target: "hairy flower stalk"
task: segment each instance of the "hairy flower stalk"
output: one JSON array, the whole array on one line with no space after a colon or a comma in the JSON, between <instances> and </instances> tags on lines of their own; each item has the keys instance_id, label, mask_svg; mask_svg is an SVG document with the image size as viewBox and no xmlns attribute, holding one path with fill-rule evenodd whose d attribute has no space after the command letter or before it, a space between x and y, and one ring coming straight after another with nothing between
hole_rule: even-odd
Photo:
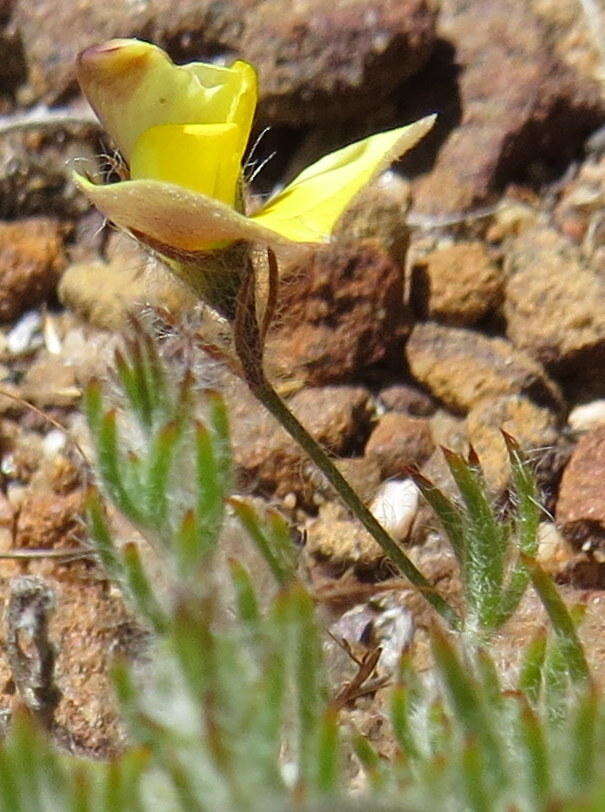
<instances>
[{"instance_id":1,"label":"hairy flower stalk","mask_svg":"<svg viewBox=\"0 0 605 812\"><path fill-rule=\"evenodd\" d=\"M257 96L256 72L242 60L226 67L197 63L177 67L160 48L137 40L115 40L85 50L78 59L78 76L82 89L119 149L129 171L129 178L113 184L96 184L78 174L75 182L107 217L149 247L205 301L230 321L244 378L255 395L309 455L348 506L401 571L452 627L459 627L459 618L368 510L326 454L286 407L266 378L263 369L263 342L277 297L278 273L273 250L299 252L328 242L337 223L360 191L378 174L422 138L434 123L432 116L402 127L372 136L325 156L302 172L291 184L249 216L244 210L242 160L252 124ZM259 245L267 249L267 301L261 326L257 319L255 250Z\"/></svg>"}]
</instances>

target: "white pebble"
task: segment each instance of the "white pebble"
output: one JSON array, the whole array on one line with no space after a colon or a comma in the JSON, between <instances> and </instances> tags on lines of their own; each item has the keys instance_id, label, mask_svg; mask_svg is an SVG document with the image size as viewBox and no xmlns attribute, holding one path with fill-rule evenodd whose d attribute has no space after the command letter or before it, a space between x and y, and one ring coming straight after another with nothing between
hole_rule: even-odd
<instances>
[{"instance_id":1,"label":"white pebble","mask_svg":"<svg viewBox=\"0 0 605 812\"><path fill-rule=\"evenodd\" d=\"M601 424L605 423L605 399L599 399L583 405L577 406L570 412L568 419L569 426L575 431L587 431Z\"/></svg>"},{"instance_id":2,"label":"white pebble","mask_svg":"<svg viewBox=\"0 0 605 812\"><path fill-rule=\"evenodd\" d=\"M419 493L417 486L410 478L403 480L389 480L381 485L370 507L371 511L375 517L396 540L403 541L407 536L418 509Z\"/></svg>"},{"instance_id":3,"label":"white pebble","mask_svg":"<svg viewBox=\"0 0 605 812\"><path fill-rule=\"evenodd\" d=\"M53 429L44 437L43 444L43 448L44 454L48 457L52 457L64 448L66 443L66 439L65 432L61 431L58 429Z\"/></svg>"},{"instance_id":4,"label":"white pebble","mask_svg":"<svg viewBox=\"0 0 605 812\"><path fill-rule=\"evenodd\" d=\"M39 311L27 311L19 320L6 336L7 347L10 353L14 355L19 355L36 348L43 343L42 337L35 335L39 332L41 325L41 317Z\"/></svg>"}]
</instances>

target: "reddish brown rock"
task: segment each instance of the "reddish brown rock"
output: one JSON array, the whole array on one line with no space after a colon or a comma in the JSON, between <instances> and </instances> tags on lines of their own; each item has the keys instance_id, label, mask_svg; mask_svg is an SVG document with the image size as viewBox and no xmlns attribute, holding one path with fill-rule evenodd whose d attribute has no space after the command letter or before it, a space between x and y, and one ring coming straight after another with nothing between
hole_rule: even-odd
<instances>
[{"instance_id":1,"label":"reddish brown rock","mask_svg":"<svg viewBox=\"0 0 605 812\"><path fill-rule=\"evenodd\" d=\"M383 406L389 411L401 412L418 417L426 417L432 415L435 411L436 407L429 395L411 384L392 384L379 391L378 397Z\"/></svg>"},{"instance_id":2,"label":"reddish brown rock","mask_svg":"<svg viewBox=\"0 0 605 812\"><path fill-rule=\"evenodd\" d=\"M29 90L35 99L43 98L47 103L53 103L70 91L75 89L75 58L80 50L89 45L115 37L141 34L152 21L155 2L139 4L101 4L94 0L82 0L77 3L62 3L57 0L45 0L33 4L17 0L13 14L13 24L20 33L28 67Z\"/></svg>"},{"instance_id":3,"label":"reddish brown rock","mask_svg":"<svg viewBox=\"0 0 605 812\"><path fill-rule=\"evenodd\" d=\"M365 457L349 457L335 460L336 466L363 502L368 505L374 497L382 480L379 461ZM334 492L324 476L317 469L315 481L319 481L318 487L325 498L334 499Z\"/></svg>"},{"instance_id":4,"label":"reddish brown rock","mask_svg":"<svg viewBox=\"0 0 605 812\"><path fill-rule=\"evenodd\" d=\"M562 478L556 508L556 516L557 524L564 536L579 547L586 543L592 546L605 547L605 427L599 427L582 437L573 452Z\"/></svg>"},{"instance_id":5,"label":"reddish brown rock","mask_svg":"<svg viewBox=\"0 0 605 812\"><path fill-rule=\"evenodd\" d=\"M442 446L458 453L466 453L468 446L468 433L465 419L459 416L456 416L443 409L438 409L430 419L431 433L436 446Z\"/></svg>"},{"instance_id":6,"label":"reddish brown rock","mask_svg":"<svg viewBox=\"0 0 605 812\"><path fill-rule=\"evenodd\" d=\"M518 350L509 342L501 338L490 338L466 329L447 327L428 322L416 325L406 345L406 353L411 372L432 394L455 412L465 413L484 398L515 394L525 394L540 403L560 405L561 397L556 384L549 379L542 367L525 353Z\"/></svg>"},{"instance_id":7,"label":"reddish brown rock","mask_svg":"<svg viewBox=\"0 0 605 812\"><path fill-rule=\"evenodd\" d=\"M443 0L438 25L438 45L427 68L402 97L406 111L413 115L437 110L440 114L435 130L405 164L412 172L424 167L428 172L414 183L415 208L425 213L457 212L485 200L536 161L560 165L571 159L584 138L597 127L604 110L600 83L566 65L556 53L555 43L568 32L569 26L558 30L536 14L530 4L509 0ZM410 96L416 86L419 99L410 112ZM582 13L581 4L574 11L578 18Z\"/></svg>"},{"instance_id":8,"label":"reddish brown rock","mask_svg":"<svg viewBox=\"0 0 605 812\"><path fill-rule=\"evenodd\" d=\"M414 310L421 319L431 319L455 326L471 325L493 310L499 303L502 297L503 279L502 272L490 256L484 245L479 242L466 242L435 250L415 262L412 268L411 302Z\"/></svg>"},{"instance_id":9,"label":"reddish brown rock","mask_svg":"<svg viewBox=\"0 0 605 812\"><path fill-rule=\"evenodd\" d=\"M394 171L388 171L361 190L353 199L334 227L333 238L354 246L364 242L378 243L383 250L398 263L405 266L410 237L410 230L407 217L411 202L409 182ZM324 146L317 151L316 158L326 154L331 147ZM351 138L346 131L343 135L344 140L350 142ZM301 170L307 166L309 159L301 163ZM312 130L316 134L323 133L323 130ZM349 129L345 124L340 129Z\"/></svg>"},{"instance_id":10,"label":"reddish brown rock","mask_svg":"<svg viewBox=\"0 0 605 812\"><path fill-rule=\"evenodd\" d=\"M560 466L560 457L557 452L558 432L558 420L551 410L539 406L523 395L509 395L482 400L470 411L466 419L469 442L478 454L487 481L493 492L503 492L510 482L510 467L509 456L501 433L501 429L513 436L532 463L542 485L550 485Z\"/></svg>"},{"instance_id":11,"label":"reddish brown rock","mask_svg":"<svg viewBox=\"0 0 605 812\"><path fill-rule=\"evenodd\" d=\"M82 525L82 514L84 498L82 492L78 491L64 496L49 492L32 490L23 502L16 525L14 547L54 548L72 546Z\"/></svg>"},{"instance_id":12,"label":"reddish brown rock","mask_svg":"<svg viewBox=\"0 0 605 812\"><path fill-rule=\"evenodd\" d=\"M298 266L289 268L284 284L279 318L269 337L267 353L278 375L314 385L344 381L362 373L370 366L394 357L409 329L409 316L403 304L403 272L402 267L375 245L367 242L354 249L336 244L316 252Z\"/></svg>"},{"instance_id":13,"label":"reddish brown rock","mask_svg":"<svg viewBox=\"0 0 605 812\"><path fill-rule=\"evenodd\" d=\"M603 79L603 65L598 38L595 34L594 22L591 18L588 5L579 6L575 0L529 0L529 4L536 14L544 20L551 33L550 41L558 57L582 77L589 77L599 82Z\"/></svg>"},{"instance_id":14,"label":"reddish brown rock","mask_svg":"<svg viewBox=\"0 0 605 812\"><path fill-rule=\"evenodd\" d=\"M225 383L225 392L230 410L231 433L235 461L246 482L259 492L283 496L293 493L305 504L313 504L315 492L327 489L321 476L298 445L256 401L241 381L231 377ZM368 431L371 412L369 393L362 387L348 387L344 386L302 390L290 399L289 406L297 417L318 441L337 454L349 451L357 445L362 446Z\"/></svg>"},{"instance_id":15,"label":"reddish brown rock","mask_svg":"<svg viewBox=\"0 0 605 812\"><path fill-rule=\"evenodd\" d=\"M401 413L393 412L384 415L380 418L369 439L365 449L365 454L378 460L384 478L400 476L405 475L405 469L411 465L421 465L430 456L434 449L429 423L426 419L411 417Z\"/></svg>"},{"instance_id":16,"label":"reddish brown rock","mask_svg":"<svg viewBox=\"0 0 605 812\"><path fill-rule=\"evenodd\" d=\"M9 223L0 223L0 321L11 321L26 310L34 307L47 299L55 289L59 273L65 265L65 258L63 250L64 228L56 220L49 218L31 218Z\"/></svg>"},{"instance_id":17,"label":"reddish brown rock","mask_svg":"<svg viewBox=\"0 0 605 812\"><path fill-rule=\"evenodd\" d=\"M297 124L354 118L364 111L375 107L404 79L415 73L427 59L433 43L436 9L434 3L424 0L340 0L328 6L320 0L307 0L291 7L288 14L284 14L283 0L263 0L250 12L241 44L241 54L259 68L262 92L260 110L266 120Z\"/></svg>"},{"instance_id":18,"label":"reddish brown rock","mask_svg":"<svg viewBox=\"0 0 605 812\"><path fill-rule=\"evenodd\" d=\"M293 395L288 402L289 407L315 438L333 453L340 454L347 454L353 445L360 446L369 430L369 424L373 411L368 390L360 386L327 386L319 388L306 388Z\"/></svg>"},{"instance_id":19,"label":"reddish brown rock","mask_svg":"<svg viewBox=\"0 0 605 812\"><path fill-rule=\"evenodd\" d=\"M573 366L573 373L577 378L583 367L588 375L594 374L595 361L605 354L605 286L601 277L583 265L578 249L552 230L538 229L524 233L509 249L507 258L508 278L504 310L507 322L507 334L516 346L526 351L541 362L561 368Z\"/></svg>"},{"instance_id":20,"label":"reddish brown rock","mask_svg":"<svg viewBox=\"0 0 605 812\"><path fill-rule=\"evenodd\" d=\"M86 46L114 37L139 36L164 46L178 60L200 59L221 51L251 61L259 70L262 115L265 120L298 124L354 116L362 109L374 108L396 85L416 71L427 59L433 42L436 11L434 4L425 0L341 0L328 6L317 0L309 0L290 7L285 15L282 0L228 0L218 3L207 0L185 0L176 4L167 0L150 0L144 3L104 5L95 0L67 3L57 0L17 0L15 22L21 34L29 70L29 81L35 96L53 103L74 87L74 58Z\"/></svg>"}]
</instances>

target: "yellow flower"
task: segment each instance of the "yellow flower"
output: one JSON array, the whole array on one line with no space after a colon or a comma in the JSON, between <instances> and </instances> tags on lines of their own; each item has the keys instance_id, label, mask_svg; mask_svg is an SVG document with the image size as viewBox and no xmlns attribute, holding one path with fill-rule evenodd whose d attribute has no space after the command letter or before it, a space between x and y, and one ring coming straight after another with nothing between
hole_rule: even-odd
<instances>
[{"instance_id":1,"label":"yellow flower","mask_svg":"<svg viewBox=\"0 0 605 812\"><path fill-rule=\"evenodd\" d=\"M130 168L130 180L100 186L77 174L76 182L94 204L113 222L164 252L201 252L241 240L273 246L327 242L337 221L359 191L380 172L410 148L433 126L433 115L406 126L372 136L323 157L307 169L256 213L245 217L239 194L242 158L250 132L257 98L256 72L248 63L237 61L227 68L198 62L176 67L160 48L139 40L114 40L84 50L78 60L78 76L81 87Z\"/></svg>"}]
</instances>

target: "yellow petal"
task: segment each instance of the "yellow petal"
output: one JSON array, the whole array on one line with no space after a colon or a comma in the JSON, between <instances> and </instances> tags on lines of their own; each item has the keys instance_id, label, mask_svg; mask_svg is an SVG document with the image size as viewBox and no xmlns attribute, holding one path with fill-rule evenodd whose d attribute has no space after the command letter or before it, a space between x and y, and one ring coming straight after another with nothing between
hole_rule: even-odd
<instances>
[{"instance_id":1,"label":"yellow petal","mask_svg":"<svg viewBox=\"0 0 605 812\"><path fill-rule=\"evenodd\" d=\"M130 161L130 174L133 179L152 179L170 182L219 200L231 206L235 203L236 189L241 167L241 155L238 148L240 137L239 128L234 124L214 124L210 125L160 125L146 130L137 140L133 148Z\"/></svg>"},{"instance_id":2,"label":"yellow petal","mask_svg":"<svg viewBox=\"0 0 605 812\"><path fill-rule=\"evenodd\" d=\"M432 127L436 116L429 116L407 126L374 135L325 156L302 172L295 180L252 217L257 222L296 242L323 242L328 239L337 221L353 200L357 193L377 175L418 142Z\"/></svg>"},{"instance_id":3,"label":"yellow petal","mask_svg":"<svg viewBox=\"0 0 605 812\"><path fill-rule=\"evenodd\" d=\"M118 226L135 233L143 241L158 247L157 243L179 251L191 252L211 250L222 244L238 240L246 240L276 247L292 245L287 239L237 212L229 206L202 194L190 191L180 186L155 180L133 180L107 185L96 185L80 175L74 174L74 181L100 211Z\"/></svg>"},{"instance_id":4,"label":"yellow petal","mask_svg":"<svg viewBox=\"0 0 605 812\"><path fill-rule=\"evenodd\" d=\"M223 120L227 123L232 123L236 124L240 133L240 140L238 144L239 153L243 156L248 140L254 117L258 95L258 81L256 71L253 66L242 60L237 60L228 67L215 66L204 63L190 63L181 69L191 72L204 87L221 86L226 86L226 91L214 99L216 124ZM225 104L225 110L219 109L219 102ZM219 114L225 117L220 119Z\"/></svg>"},{"instance_id":5,"label":"yellow petal","mask_svg":"<svg viewBox=\"0 0 605 812\"><path fill-rule=\"evenodd\" d=\"M82 89L105 128L115 141L125 158L129 160L135 143L143 132L158 125L171 124L210 124L235 123L240 132L239 150L243 153L252 123L257 95L256 74L252 66L240 61L227 68L198 62L181 67L174 65L165 52L152 44L132 39L119 39L86 49L79 55L77 73Z\"/></svg>"}]
</instances>

